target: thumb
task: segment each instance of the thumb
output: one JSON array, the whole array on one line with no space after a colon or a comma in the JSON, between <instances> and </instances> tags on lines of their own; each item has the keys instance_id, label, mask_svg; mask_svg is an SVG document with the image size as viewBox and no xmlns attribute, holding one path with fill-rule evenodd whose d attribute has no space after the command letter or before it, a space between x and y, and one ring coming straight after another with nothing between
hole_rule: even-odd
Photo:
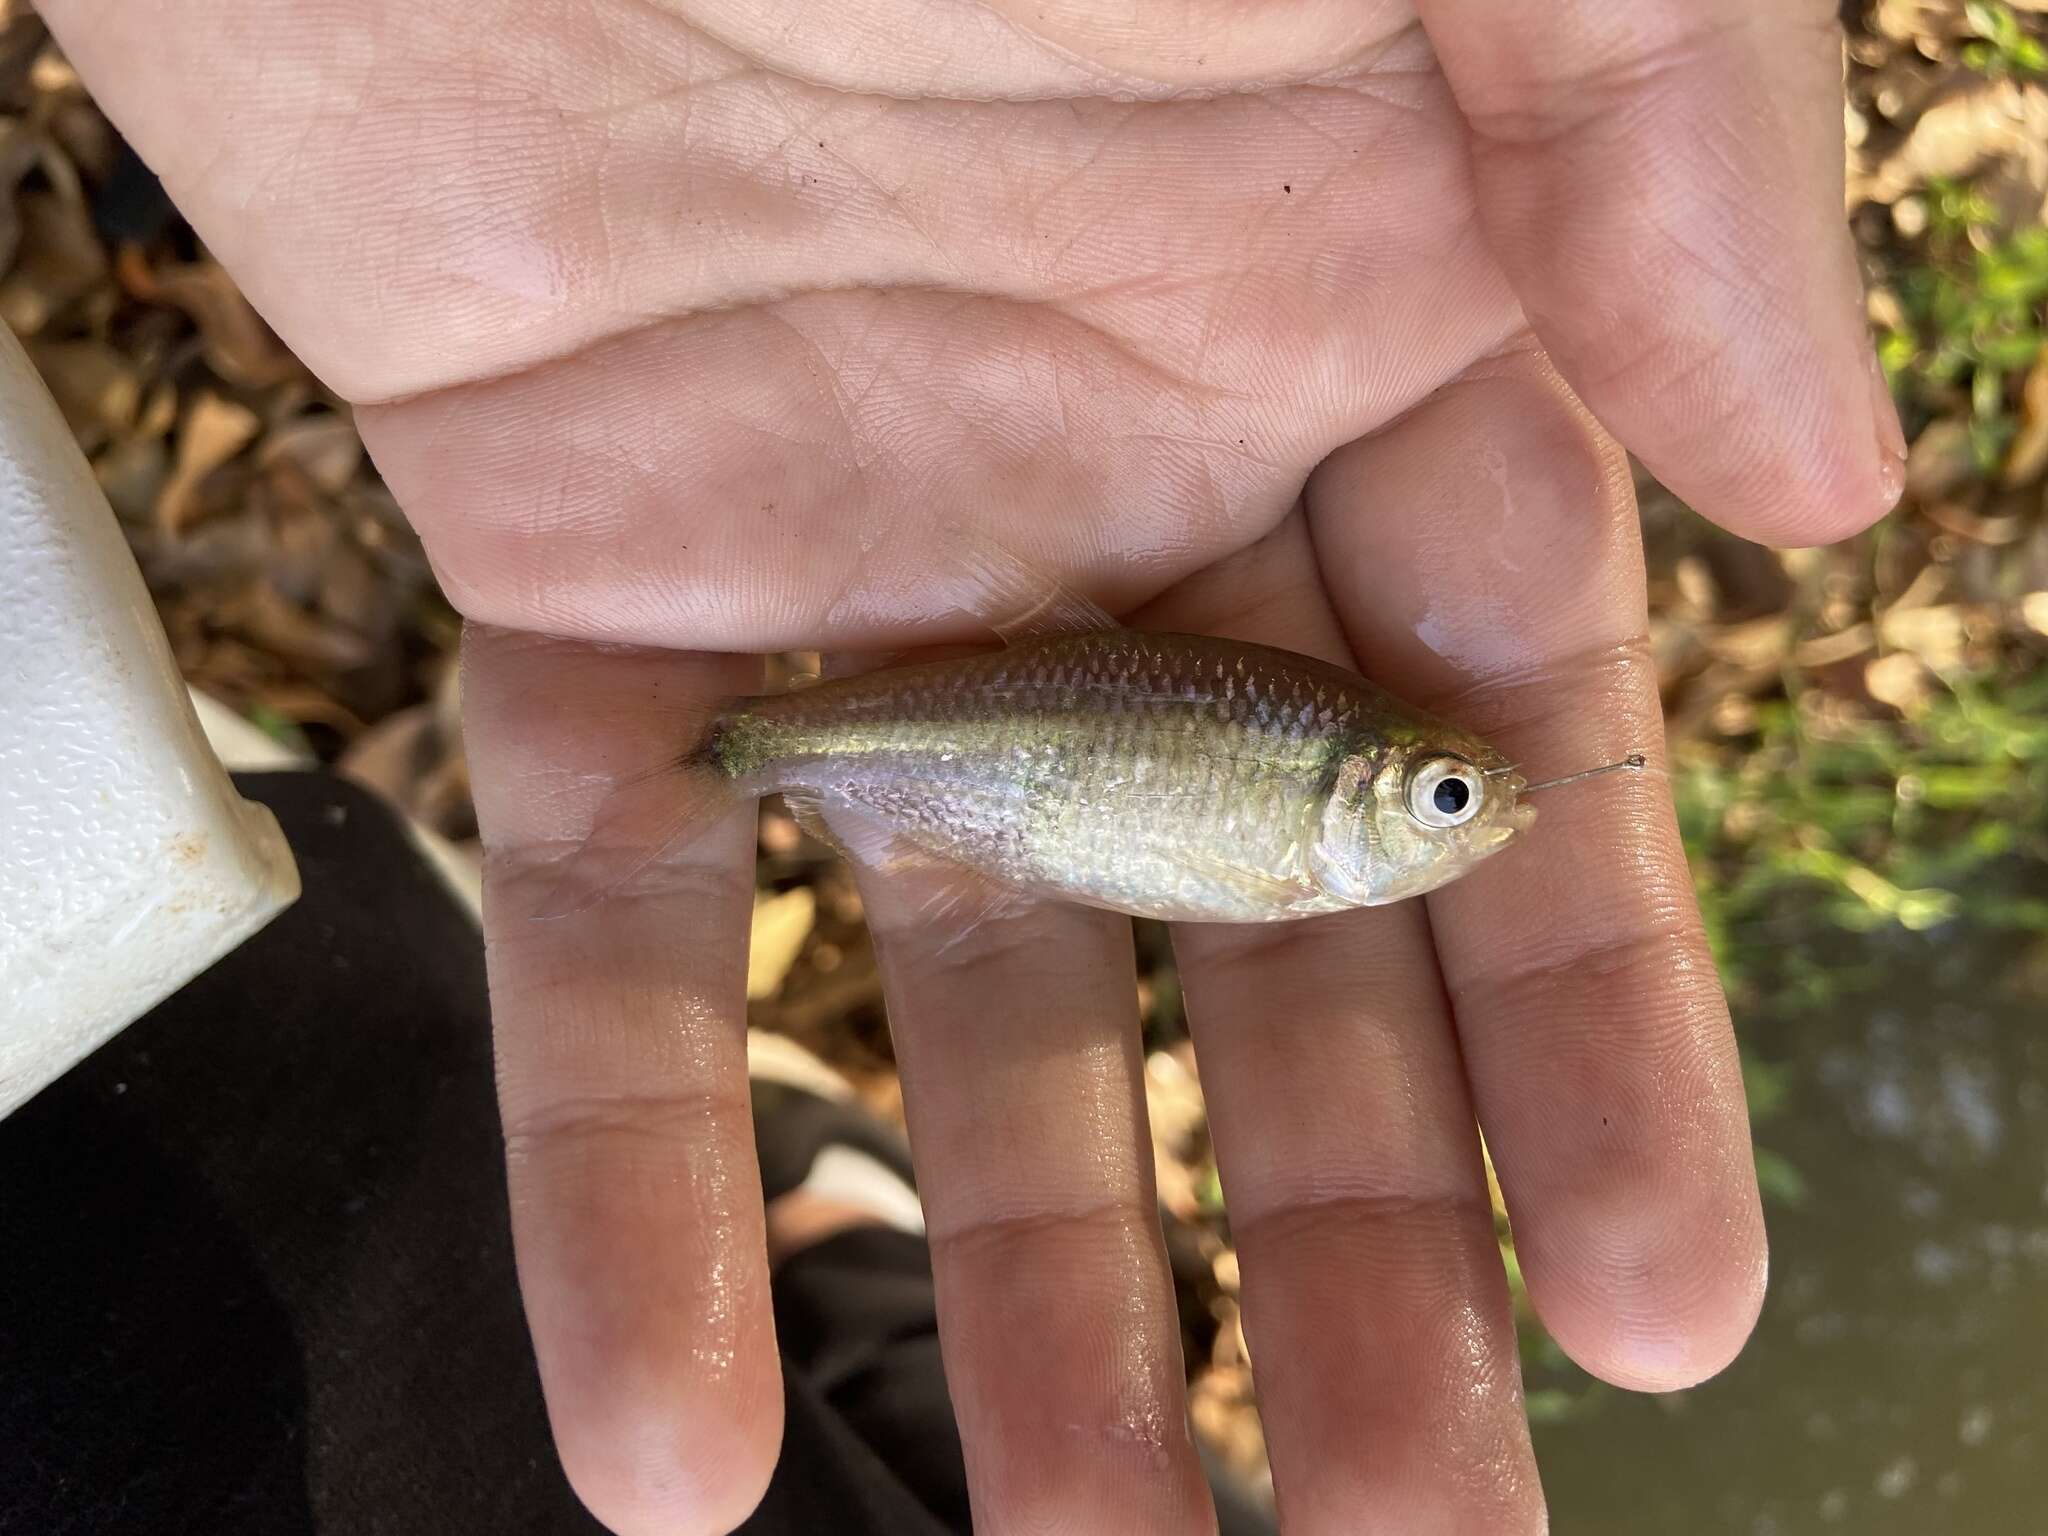
<instances>
[{"instance_id":1,"label":"thumb","mask_svg":"<svg viewBox=\"0 0 2048 1536\"><path fill-rule=\"evenodd\" d=\"M1858 275L1842 211L1841 37L1833 0L1420 0L1420 12L1469 125L1486 232L1540 338L1586 405L1673 491L1734 532L1780 544L1820 544L1855 533L1891 509L1902 489L1905 443L1865 328Z\"/></svg>"}]
</instances>

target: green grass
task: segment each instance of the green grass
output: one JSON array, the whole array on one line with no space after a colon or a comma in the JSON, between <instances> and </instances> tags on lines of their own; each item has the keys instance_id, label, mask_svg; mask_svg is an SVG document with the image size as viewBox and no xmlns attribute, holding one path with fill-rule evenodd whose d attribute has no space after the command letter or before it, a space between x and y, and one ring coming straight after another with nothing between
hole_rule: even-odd
<instances>
[{"instance_id":1,"label":"green grass","mask_svg":"<svg viewBox=\"0 0 2048 1536\"><path fill-rule=\"evenodd\" d=\"M1966 411L1979 472L1995 472L2018 425L2012 411L2012 383L2033 367L2043 348L2042 304L2048 297L2048 228L2034 226L2000 239L1991 234L1994 211L1982 194L1966 184L1939 181L1929 186L1925 260L1902 271L1896 285L1908 327L1891 330L1879 339L1880 358L1901 402L1924 417Z\"/></svg>"},{"instance_id":2,"label":"green grass","mask_svg":"<svg viewBox=\"0 0 2048 1536\"><path fill-rule=\"evenodd\" d=\"M2048 48L2025 28L2011 7L2000 0L1968 0L1964 8L1967 22L1976 36L1961 49L1961 58L1968 68L1994 78L2009 76L2037 76L2048 70Z\"/></svg>"},{"instance_id":3,"label":"green grass","mask_svg":"<svg viewBox=\"0 0 2048 1536\"><path fill-rule=\"evenodd\" d=\"M1962 920L1985 928L2048 932L2048 903L2021 893L2019 866L2048 864L2048 675L2018 656L2006 672L1954 682L1935 694L1919 720L1861 720L1818 734L1793 699L1763 705L1749 740L1681 748L1675 769L1680 821L1716 960L1737 1004L1755 1005L1765 990L1780 1008L1823 1006L1857 977L1836 955L1818 955L1813 942L1825 928L1862 933L1890 926L1919 931Z\"/></svg>"}]
</instances>

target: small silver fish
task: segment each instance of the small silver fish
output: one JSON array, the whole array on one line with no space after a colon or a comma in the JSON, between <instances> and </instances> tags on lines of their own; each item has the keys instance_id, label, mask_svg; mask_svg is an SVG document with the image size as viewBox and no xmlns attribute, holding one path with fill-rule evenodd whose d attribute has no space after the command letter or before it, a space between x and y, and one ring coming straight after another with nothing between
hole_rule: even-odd
<instances>
[{"instance_id":1,"label":"small silver fish","mask_svg":"<svg viewBox=\"0 0 2048 1536\"><path fill-rule=\"evenodd\" d=\"M1358 675L1302 655L1220 638L1135 631L1012 558L981 551L982 619L1012 642L1002 651L906 666L724 704L668 768L615 792L553 912L572 910L597 886L614 887L703 820L742 798L781 793L805 828L876 869L930 866L1003 891L1051 897L1156 919L1240 923L1275 921L1401 900L1455 880L1531 827L1526 782L1498 752L1455 726L1400 703Z\"/></svg>"}]
</instances>

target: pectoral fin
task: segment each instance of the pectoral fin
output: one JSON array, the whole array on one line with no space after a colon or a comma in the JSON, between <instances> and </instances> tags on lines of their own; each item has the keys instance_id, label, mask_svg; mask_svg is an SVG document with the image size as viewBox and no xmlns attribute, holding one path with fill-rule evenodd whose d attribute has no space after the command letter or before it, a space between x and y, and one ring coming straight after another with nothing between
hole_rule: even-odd
<instances>
[{"instance_id":1,"label":"pectoral fin","mask_svg":"<svg viewBox=\"0 0 2048 1536\"><path fill-rule=\"evenodd\" d=\"M1186 850L1176 860L1192 875L1234 895L1250 906L1264 909L1276 917L1325 902L1324 893L1305 877L1286 879L1265 870L1193 850Z\"/></svg>"}]
</instances>

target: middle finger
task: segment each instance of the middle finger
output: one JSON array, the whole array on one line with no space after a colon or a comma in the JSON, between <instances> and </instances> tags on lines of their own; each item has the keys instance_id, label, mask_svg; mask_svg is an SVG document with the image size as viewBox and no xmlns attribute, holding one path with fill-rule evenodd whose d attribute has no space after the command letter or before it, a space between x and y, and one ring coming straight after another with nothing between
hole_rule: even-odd
<instances>
[{"instance_id":1,"label":"middle finger","mask_svg":"<svg viewBox=\"0 0 2048 1536\"><path fill-rule=\"evenodd\" d=\"M1543 1506L1526 1425L1511 1317L1473 1115L1423 905L1415 902L1260 928L1181 924L1174 932L1243 1279L1244 1315L1287 1536L1366 1531L1480 1531L1497 1536L1542 1529ZM1141 616L1147 626L1227 634L1350 663L1341 630L1320 589L1303 521L1297 513L1258 544L1177 588Z\"/></svg>"},{"instance_id":2,"label":"middle finger","mask_svg":"<svg viewBox=\"0 0 2048 1536\"><path fill-rule=\"evenodd\" d=\"M919 869L885 874L857 869L878 951L933 1257L944 1361L960 1427L977 1532L1186 1533L1215 1529L1207 1490L1189 1437L1177 1314L1158 1220L1142 1096L1130 923L1110 914L1046 902L1008 909L967 928L931 905L952 877Z\"/></svg>"}]
</instances>

